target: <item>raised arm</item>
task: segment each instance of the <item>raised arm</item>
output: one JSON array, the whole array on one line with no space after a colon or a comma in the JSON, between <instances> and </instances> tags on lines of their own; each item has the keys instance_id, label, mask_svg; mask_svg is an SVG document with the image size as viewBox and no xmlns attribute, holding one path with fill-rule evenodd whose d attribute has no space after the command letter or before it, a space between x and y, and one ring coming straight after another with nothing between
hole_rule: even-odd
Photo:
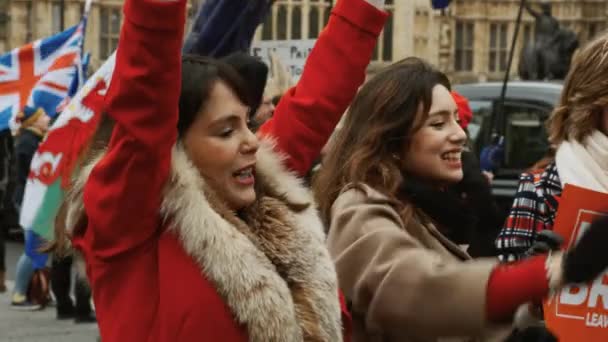
<instances>
[{"instance_id":1,"label":"raised arm","mask_svg":"<svg viewBox=\"0 0 608 342\"><path fill-rule=\"evenodd\" d=\"M540 15L540 13L534 10L529 2L530 1L524 1L524 6L526 10L527 10L529 14L536 18L538 18Z\"/></svg>"},{"instance_id":2,"label":"raised arm","mask_svg":"<svg viewBox=\"0 0 608 342\"><path fill-rule=\"evenodd\" d=\"M92 234L92 248L97 257L109 257L122 253L154 236L159 222L159 211L162 189L169 174L172 147L177 139L178 104L181 78L181 48L185 18L185 0L127 0L124 9L125 18L120 37L113 77L105 99L105 110L116 123L105 157L95 166L85 187L84 202L89 221L88 234Z\"/></svg>"},{"instance_id":3,"label":"raised arm","mask_svg":"<svg viewBox=\"0 0 608 342\"><path fill-rule=\"evenodd\" d=\"M249 0L244 2L228 0L206 0L198 12L191 31L188 35L182 52L218 58L240 51L245 51L249 49L256 29L264 19L273 0Z\"/></svg>"},{"instance_id":4,"label":"raised arm","mask_svg":"<svg viewBox=\"0 0 608 342\"><path fill-rule=\"evenodd\" d=\"M491 323L509 323L519 305L532 301L539 301L548 294L550 285L556 285L559 281L552 282L551 278L559 279L560 261L556 262L554 268L550 257L543 255L535 256L514 264L498 265L495 258L469 260L462 262L437 248L438 242L431 231L415 220L406 223L386 200L368 196L362 191L351 189L339 196L332 208L332 216L328 239L329 251L334 259L340 285L346 296L352 303L353 315L364 315L368 327L386 332L391 336L434 337L477 336ZM512 284L525 284L518 287Z\"/></svg>"},{"instance_id":5,"label":"raised arm","mask_svg":"<svg viewBox=\"0 0 608 342\"><path fill-rule=\"evenodd\" d=\"M370 60L379 35L388 15L378 8L385 1L379 0L340 0L333 10L327 27L323 30L309 56L298 84L287 92L282 98L275 111L273 118L265 123L260 129L259 134L273 136L277 143L277 149L287 156L287 167L301 175L305 175L325 144L365 78L365 72Z\"/></svg>"}]
</instances>

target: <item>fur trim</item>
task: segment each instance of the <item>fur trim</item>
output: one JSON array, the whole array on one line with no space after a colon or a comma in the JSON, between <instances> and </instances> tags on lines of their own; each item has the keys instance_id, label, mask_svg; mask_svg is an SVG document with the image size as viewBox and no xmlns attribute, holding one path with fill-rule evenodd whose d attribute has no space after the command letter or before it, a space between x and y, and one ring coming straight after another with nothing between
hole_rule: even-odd
<instances>
[{"instance_id":1,"label":"fur trim","mask_svg":"<svg viewBox=\"0 0 608 342\"><path fill-rule=\"evenodd\" d=\"M313 199L309 190L305 187L300 179L293 173L285 169L284 164L285 158L274 151L275 146L275 142L269 138L265 138L260 142L260 146L256 156L257 157L256 166L256 176L262 175L267 187L276 191L280 194L285 196L288 201L292 203L305 204L313 204ZM322 233L321 229L316 230Z\"/></svg>"},{"instance_id":2,"label":"fur trim","mask_svg":"<svg viewBox=\"0 0 608 342\"><path fill-rule=\"evenodd\" d=\"M67 192L65 200L67 202L66 225L68 236L73 236L75 227L79 227L79 223L84 216L85 211L83 199L83 192L85 184L94 167L102 158L105 153L104 149L100 154L95 156L90 162L86 163L73 181L70 191Z\"/></svg>"},{"instance_id":3,"label":"fur trim","mask_svg":"<svg viewBox=\"0 0 608 342\"><path fill-rule=\"evenodd\" d=\"M172 154L171 176L166 185L161 206L161 214L171 232L178 236L185 250L199 265L206 278L210 280L231 310L237 322L246 326L250 341L260 342L275 341L342 341L341 316L337 282L333 263L325 246L325 235L311 194L302 184L300 180L283 167L283 158L274 152L274 143L263 139L257 154L256 175L256 202L238 216L226 207L206 184L182 147L176 145ZM74 212L82 210L82 189L74 198ZM92 167L83 168L78 186L82 187ZM78 215L72 213L69 228L77 222Z\"/></svg>"}]
</instances>

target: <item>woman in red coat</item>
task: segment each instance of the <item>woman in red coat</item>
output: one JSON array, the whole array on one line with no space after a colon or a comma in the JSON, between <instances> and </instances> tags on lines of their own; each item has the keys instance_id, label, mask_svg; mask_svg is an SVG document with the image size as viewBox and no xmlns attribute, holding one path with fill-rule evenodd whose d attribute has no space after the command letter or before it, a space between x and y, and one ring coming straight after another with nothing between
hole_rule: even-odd
<instances>
[{"instance_id":1,"label":"woman in red coat","mask_svg":"<svg viewBox=\"0 0 608 342\"><path fill-rule=\"evenodd\" d=\"M302 176L308 170L361 83L386 14L370 4L378 0L341 0L333 10L331 19L311 53L299 84L285 95L274 116L255 136L248 128L248 105L242 81L230 68L218 62L194 58L180 59L186 1L127 0L113 79L104 100L104 111L116 122L106 151L83 169L68 208L67 228L76 228L73 243L84 256L93 292L103 341L341 341L344 337L335 271L324 245L325 236L311 196L296 176Z\"/></svg>"}]
</instances>

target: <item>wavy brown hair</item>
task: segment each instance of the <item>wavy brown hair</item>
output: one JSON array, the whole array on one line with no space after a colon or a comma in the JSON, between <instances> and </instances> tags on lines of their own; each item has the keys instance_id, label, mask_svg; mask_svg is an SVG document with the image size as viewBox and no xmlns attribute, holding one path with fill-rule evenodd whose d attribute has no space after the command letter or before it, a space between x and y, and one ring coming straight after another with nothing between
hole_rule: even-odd
<instances>
[{"instance_id":1,"label":"wavy brown hair","mask_svg":"<svg viewBox=\"0 0 608 342\"><path fill-rule=\"evenodd\" d=\"M421 128L428 115L431 105L433 87L440 84L451 90L450 82L443 73L419 58L409 57L382 70L363 86L353 102L347 114L342 128L337 132L331 147L323 161L322 168L315 178L313 185L323 220L328 224L332 204L345 186L352 183L364 183L394 199L399 199L397 192L403 181L400 162L401 157L411 142L412 135Z\"/></svg>"},{"instance_id":2,"label":"wavy brown hair","mask_svg":"<svg viewBox=\"0 0 608 342\"><path fill-rule=\"evenodd\" d=\"M596 38L578 52L573 61L565 80L559 104L554 110L547 123L550 144L557 146L566 140L572 139L581 142L598 127L602 111L608 104L608 31Z\"/></svg>"}]
</instances>

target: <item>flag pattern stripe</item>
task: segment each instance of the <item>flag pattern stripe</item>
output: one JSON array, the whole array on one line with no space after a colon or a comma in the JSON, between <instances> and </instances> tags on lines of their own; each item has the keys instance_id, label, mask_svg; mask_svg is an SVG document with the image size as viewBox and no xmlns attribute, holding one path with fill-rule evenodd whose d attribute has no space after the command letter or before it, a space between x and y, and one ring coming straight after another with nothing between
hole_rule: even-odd
<instances>
[{"instance_id":1,"label":"flag pattern stripe","mask_svg":"<svg viewBox=\"0 0 608 342\"><path fill-rule=\"evenodd\" d=\"M51 117L56 116L56 108L67 95L73 80L77 76L81 61L81 52L84 29L84 21L77 25L53 36L31 43L0 56L0 130L9 129L18 129L19 123L15 120L17 114L27 106L34 109L42 108Z\"/></svg>"}]
</instances>

